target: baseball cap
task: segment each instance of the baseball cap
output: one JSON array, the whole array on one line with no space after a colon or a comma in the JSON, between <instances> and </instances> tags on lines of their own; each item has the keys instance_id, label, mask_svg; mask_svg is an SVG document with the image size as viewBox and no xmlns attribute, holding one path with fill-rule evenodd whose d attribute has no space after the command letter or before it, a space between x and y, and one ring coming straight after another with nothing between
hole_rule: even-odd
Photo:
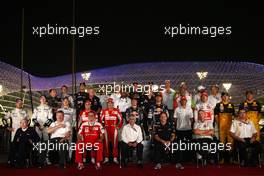
<instances>
[{"instance_id":1,"label":"baseball cap","mask_svg":"<svg viewBox=\"0 0 264 176\"><path fill-rule=\"evenodd\" d=\"M208 98L208 93L205 91L201 93L201 98L203 96L207 96Z\"/></svg>"},{"instance_id":2,"label":"baseball cap","mask_svg":"<svg viewBox=\"0 0 264 176\"><path fill-rule=\"evenodd\" d=\"M181 96L181 100L180 98L181 101L186 100L187 100L186 96Z\"/></svg>"},{"instance_id":3,"label":"baseball cap","mask_svg":"<svg viewBox=\"0 0 264 176\"><path fill-rule=\"evenodd\" d=\"M107 101L107 103L114 103L113 99L112 98L108 98Z\"/></svg>"},{"instance_id":4,"label":"baseball cap","mask_svg":"<svg viewBox=\"0 0 264 176\"><path fill-rule=\"evenodd\" d=\"M184 86L185 84L186 86L186 82L181 82L180 87Z\"/></svg>"},{"instance_id":5,"label":"baseball cap","mask_svg":"<svg viewBox=\"0 0 264 176\"><path fill-rule=\"evenodd\" d=\"M201 85L197 87L198 91L201 91L207 89L203 86Z\"/></svg>"}]
</instances>

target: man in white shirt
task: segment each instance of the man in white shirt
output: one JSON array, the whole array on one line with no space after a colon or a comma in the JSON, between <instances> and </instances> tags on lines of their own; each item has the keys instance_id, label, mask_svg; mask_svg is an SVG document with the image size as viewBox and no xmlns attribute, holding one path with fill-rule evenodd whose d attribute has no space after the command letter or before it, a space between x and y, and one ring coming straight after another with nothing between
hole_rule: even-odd
<instances>
[{"instance_id":1,"label":"man in white shirt","mask_svg":"<svg viewBox=\"0 0 264 176\"><path fill-rule=\"evenodd\" d=\"M51 136L49 142L51 144L55 144L53 145L58 147L56 148L55 146L55 151L58 151L59 153L59 167L62 168L66 168L66 158L69 147L69 146L68 142L72 133L71 129L72 131L71 125L68 121L64 121L64 112L62 111L57 111L56 114L56 121L52 123L51 124L47 131Z\"/></svg>"},{"instance_id":2,"label":"man in white shirt","mask_svg":"<svg viewBox=\"0 0 264 176\"><path fill-rule=\"evenodd\" d=\"M215 85L212 85L211 88L211 93L208 98L208 102L213 106L214 109L216 105L216 104L220 102L221 102L221 94L219 92L219 87L216 83Z\"/></svg>"},{"instance_id":3,"label":"man in white shirt","mask_svg":"<svg viewBox=\"0 0 264 176\"><path fill-rule=\"evenodd\" d=\"M186 103L187 107L193 108L192 107L192 96L187 89L187 86L185 82L183 82L180 85L179 92L178 92L176 96L175 94L175 101L176 101L174 105L175 109L181 105L180 100L181 102L181 97L184 96L185 96L187 100L187 105Z\"/></svg>"},{"instance_id":4,"label":"man in white shirt","mask_svg":"<svg viewBox=\"0 0 264 176\"><path fill-rule=\"evenodd\" d=\"M116 104L118 99L121 97L121 91L117 92L113 92L110 96L109 98L112 98L114 102L114 104Z\"/></svg>"},{"instance_id":5,"label":"man in white shirt","mask_svg":"<svg viewBox=\"0 0 264 176\"><path fill-rule=\"evenodd\" d=\"M184 96L182 96L180 102L181 106L180 106L175 109L174 116L176 127L176 132L178 131L185 132L189 131L190 133L189 137L192 133L192 129L193 115L193 111L190 106L189 108L187 105L187 98ZM178 138L178 135L177 136Z\"/></svg>"},{"instance_id":6,"label":"man in white shirt","mask_svg":"<svg viewBox=\"0 0 264 176\"><path fill-rule=\"evenodd\" d=\"M193 100L193 106L197 106L195 105L198 104L201 100L201 94L206 91L206 87L205 87L201 85L197 87L197 92L198 90L197 94L194 95Z\"/></svg>"},{"instance_id":7,"label":"man in white shirt","mask_svg":"<svg viewBox=\"0 0 264 176\"><path fill-rule=\"evenodd\" d=\"M175 95L175 90L171 88L171 85L170 80L166 80L165 83L165 88L162 92L162 103L166 106L167 106L169 114L169 118L172 122L174 110L173 104Z\"/></svg>"},{"instance_id":8,"label":"man in white shirt","mask_svg":"<svg viewBox=\"0 0 264 176\"><path fill-rule=\"evenodd\" d=\"M121 97L117 99L115 105L114 103L115 108L118 108L121 113L123 118L126 119L126 113L127 107L128 109L131 105L131 99L128 97L126 92L121 92Z\"/></svg>"},{"instance_id":9,"label":"man in white shirt","mask_svg":"<svg viewBox=\"0 0 264 176\"><path fill-rule=\"evenodd\" d=\"M255 165L258 157L258 155L261 151L261 147L259 142L256 140L257 136L257 132L254 125L252 121L248 120L246 112L244 109L240 109L238 119L234 120L231 126L230 133L230 134L233 138L235 141L235 146L237 146L239 153L241 163L239 163L243 166L246 166L250 164ZM248 153L247 149L251 149L252 152L250 160L248 160L248 156L247 155L249 152Z\"/></svg>"},{"instance_id":10,"label":"man in white shirt","mask_svg":"<svg viewBox=\"0 0 264 176\"><path fill-rule=\"evenodd\" d=\"M129 151L130 150L136 149L137 157L137 163L139 168L142 168L143 166L142 160L143 156L143 144L141 143L143 139L141 127L136 124L135 125L136 119L136 117L132 115L129 118L129 123L123 127L122 134L121 133L122 140L121 145L122 163L125 168L126 166L128 161Z\"/></svg>"},{"instance_id":11,"label":"man in white shirt","mask_svg":"<svg viewBox=\"0 0 264 176\"><path fill-rule=\"evenodd\" d=\"M174 116L176 127L176 136L177 142L187 143L188 142L192 140L192 131L193 115L193 111L190 106L187 106L187 98L184 96L182 96L180 100L180 106L179 106L175 109ZM184 153L186 157L186 158L190 159L190 156L188 151L179 151L176 159L177 161L176 168L179 169L183 169L183 167L180 162L182 162L183 158L182 158Z\"/></svg>"}]
</instances>

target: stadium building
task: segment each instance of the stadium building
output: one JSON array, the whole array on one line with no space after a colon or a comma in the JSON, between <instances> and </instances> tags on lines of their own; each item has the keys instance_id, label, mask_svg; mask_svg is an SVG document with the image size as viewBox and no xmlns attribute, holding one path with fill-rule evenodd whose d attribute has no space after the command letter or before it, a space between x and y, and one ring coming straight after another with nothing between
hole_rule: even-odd
<instances>
[{"instance_id":1,"label":"stadium building","mask_svg":"<svg viewBox=\"0 0 264 176\"><path fill-rule=\"evenodd\" d=\"M153 81L155 86L159 86L164 84L164 80L171 80L172 87L178 89L179 84L183 81L187 83L190 92L195 92L198 85L204 85L208 90L210 86L214 84L218 84L221 91L226 90L230 93L233 103L240 103L244 98L246 90L254 90L256 99L261 99L264 95L263 91L264 89L264 65L246 62L153 62L151 63L139 63L122 65L98 69L76 73L76 84L78 87L80 82L85 82L89 85L93 85L95 88L99 88L103 85L122 85L131 85L131 83L136 82L143 85L147 85L149 81ZM29 94L29 89L31 84L33 106L38 105L38 98L40 94L52 88L60 88L61 85L66 85L69 87L69 91L71 92L72 82L72 75L70 74L53 77L37 77L26 72L23 72L23 81L22 83L24 87L22 95L24 99L25 107L30 109L31 105L31 100ZM15 99L21 96L21 71L20 69L6 63L0 62L0 68L1 72L0 77L0 111L3 115L3 110L9 110L14 107Z\"/></svg>"}]
</instances>

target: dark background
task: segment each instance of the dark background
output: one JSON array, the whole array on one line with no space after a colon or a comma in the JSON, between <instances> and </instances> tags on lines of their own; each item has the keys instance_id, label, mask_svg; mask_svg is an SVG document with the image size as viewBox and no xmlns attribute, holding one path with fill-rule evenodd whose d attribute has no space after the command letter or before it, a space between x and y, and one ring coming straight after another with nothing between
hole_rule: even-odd
<instances>
[{"instance_id":1,"label":"dark background","mask_svg":"<svg viewBox=\"0 0 264 176\"><path fill-rule=\"evenodd\" d=\"M133 5L129 5L87 4L79 0L76 4L76 26L100 26L100 36L87 36L84 38L76 38L76 70L81 71L122 64L139 62L168 61L232 61L246 61L264 64L263 57L264 19L260 9L252 8L249 5L231 6L224 3L208 6L208 4L178 5L169 4L163 5L148 5L143 7L139 4ZM49 0L34 4L26 1L12 1L1 5L0 18L0 60L11 64L20 67L21 49L21 22L22 6L25 10L24 69L33 75L42 76L53 76L67 73L71 73L71 63L72 41L70 36L45 36L41 38L32 34L33 31L32 26L45 26L48 24L62 26L70 26L72 23L72 1L68 0L55 2ZM207 36L185 36L170 38L164 35L164 25L178 26L180 23L184 25L190 24L192 26L232 26L232 34L228 36L221 36L214 38Z\"/></svg>"}]
</instances>

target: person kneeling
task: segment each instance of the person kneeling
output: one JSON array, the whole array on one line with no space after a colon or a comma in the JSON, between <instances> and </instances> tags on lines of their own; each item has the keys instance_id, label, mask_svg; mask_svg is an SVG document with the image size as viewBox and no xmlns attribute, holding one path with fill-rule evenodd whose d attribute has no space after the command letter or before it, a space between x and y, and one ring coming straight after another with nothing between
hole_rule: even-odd
<instances>
[{"instance_id":1,"label":"person kneeling","mask_svg":"<svg viewBox=\"0 0 264 176\"><path fill-rule=\"evenodd\" d=\"M132 115L132 116L129 117L129 123L123 127L121 135L122 138L121 147L122 164L125 168L128 162L129 152L129 151L135 149L136 149L137 155L137 161L138 167L142 168L143 166L142 160L143 154L143 144L141 143L143 139L141 127L139 125L135 124L136 120L136 117Z\"/></svg>"},{"instance_id":2,"label":"person kneeling","mask_svg":"<svg viewBox=\"0 0 264 176\"><path fill-rule=\"evenodd\" d=\"M64 122L64 112L62 111L57 111L56 114L56 121L52 123L51 124L47 131L51 136L49 142L50 145L51 143L54 147L55 145L55 151L58 151L59 153L59 167L62 168L66 168L66 159L68 152L69 146L68 141L71 135L71 126L69 122Z\"/></svg>"},{"instance_id":3,"label":"person kneeling","mask_svg":"<svg viewBox=\"0 0 264 176\"><path fill-rule=\"evenodd\" d=\"M103 159L103 144L102 142L104 138L103 136L104 134L104 130L101 124L102 123L97 122L96 116L96 112L92 111L89 111L88 116L88 121L82 123L79 129L78 136L78 140L76 146L76 154L75 162L78 163L78 169L81 170L84 168L83 159L83 154L86 150L91 150L91 156L94 156L96 152L96 169L100 169L101 168L101 164L100 164Z\"/></svg>"},{"instance_id":4,"label":"person kneeling","mask_svg":"<svg viewBox=\"0 0 264 176\"><path fill-rule=\"evenodd\" d=\"M27 167L29 166L30 152L32 151L33 143L39 142L40 140L40 139L34 128L30 127L28 127L28 120L26 119L22 119L20 123L20 128L16 131L13 142L14 142L14 149L15 155L14 153L15 159L15 167L22 168Z\"/></svg>"},{"instance_id":5,"label":"person kneeling","mask_svg":"<svg viewBox=\"0 0 264 176\"><path fill-rule=\"evenodd\" d=\"M259 142L256 140L257 134L257 132L253 123L253 122L247 119L246 111L244 109L240 109L238 119L234 120L231 127L230 131L230 135L232 136L235 141L235 146L237 146L239 153L241 163L241 166L246 166L250 164L254 166L256 165L256 160L258 159L258 155L261 151L261 147ZM247 150L251 149L252 152L251 157L249 162L248 160L248 154Z\"/></svg>"}]
</instances>

